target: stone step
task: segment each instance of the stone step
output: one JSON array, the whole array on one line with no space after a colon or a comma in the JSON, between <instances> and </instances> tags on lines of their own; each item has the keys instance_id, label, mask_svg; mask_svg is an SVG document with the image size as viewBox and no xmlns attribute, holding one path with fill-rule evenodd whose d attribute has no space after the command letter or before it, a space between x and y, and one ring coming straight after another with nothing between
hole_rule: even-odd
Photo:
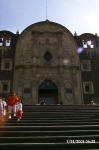
<instances>
[{"instance_id":1,"label":"stone step","mask_svg":"<svg viewBox=\"0 0 99 150\"><path fill-rule=\"evenodd\" d=\"M46 105L40 105L42 106L37 105L33 106L24 106L23 109L23 117L21 121L17 123L17 118L12 116L12 120L8 120L8 116L5 117L4 121L0 123L0 150L13 150L11 149L18 150L16 149L23 150L47 150L57 150L74 149L76 150L80 148L80 150L86 150L90 148L92 149L97 148L99 148L99 106L82 105L78 105L74 106L70 105L63 106L55 105L50 106ZM77 143L73 143L71 142L75 142L75 140L79 140L79 142ZM82 139L85 143L79 143ZM87 142L92 142L92 140L96 142L94 143L89 143Z\"/></svg>"},{"instance_id":2,"label":"stone step","mask_svg":"<svg viewBox=\"0 0 99 150\"><path fill-rule=\"evenodd\" d=\"M0 131L6 131L4 130L13 131L28 131L26 130L31 131L46 131L44 130L51 131L60 131L75 130L99 130L99 125L68 125L70 126L66 125L63 125L59 126L61 125L51 126L42 126L38 125L40 126L28 126L30 127L26 126L0 126Z\"/></svg>"},{"instance_id":3,"label":"stone step","mask_svg":"<svg viewBox=\"0 0 99 150\"><path fill-rule=\"evenodd\" d=\"M80 114L78 115L76 114L77 115L73 114L74 115L71 114L67 115L69 114L64 115L66 114L60 115L56 114L58 115L52 114L54 115L50 114L46 115L48 114L43 115L45 114L37 114L33 113L31 114L23 114L23 117L26 118L88 118L89 117L94 118L94 117L98 118L99 114L98 112L98 114L94 113L96 114ZM4 117L7 118L8 118L8 114L7 116ZM12 116L13 118L13 115Z\"/></svg>"},{"instance_id":4,"label":"stone step","mask_svg":"<svg viewBox=\"0 0 99 150\"><path fill-rule=\"evenodd\" d=\"M7 126L17 126L15 125L20 126L35 126L44 125L42 126L51 125L49 126L58 125L71 125L71 124L72 123L72 125L95 125L99 125L99 123L97 122L80 122L82 121L76 122L66 122L67 121L62 122L58 122L54 123L52 122L46 123L48 122L40 123L42 122L36 123L38 122L28 123L24 123L20 121L21 122L13 122L9 123L9 122L5 124L2 125Z\"/></svg>"},{"instance_id":5,"label":"stone step","mask_svg":"<svg viewBox=\"0 0 99 150\"><path fill-rule=\"evenodd\" d=\"M66 109L59 109L61 108L57 109L59 108L54 109L56 108L50 109L44 108L46 109L42 108L43 109L37 108L38 109L34 108L36 109L32 108L26 108L22 107L24 108L24 112L32 112L30 111L37 112L74 112L72 111L79 112L93 112L94 111L99 112L99 105L98 107L86 108L81 108L77 109L77 108L74 109L70 108L72 109L68 108L70 109L64 108Z\"/></svg>"},{"instance_id":6,"label":"stone step","mask_svg":"<svg viewBox=\"0 0 99 150\"><path fill-rule=\"evenodd\" d=\"M92 122L97 121L99 122L99 117L98 119L96 118L78 118L74 119L70 118L66 119L67 118L63 119L65 118L33 118L29 119L31 118L26 118L25 120L23 117L21 121L24 122L61 122L59 121L64 122L64 121L67 122L74 122L85 121L89 122L87 121L91 122L94 121ZM9 120L9 122L15 122L17 118L11 118L14 120ZM7 121L6 118L5 121Z\"/></svg>"},{"instance_id":7,"label":"stone step","mask_svg":"<svg viewBox=\"0 0 99 150\"><path fill-rule=\"evenodd\" d=\"M64 112L64 113L73 113L74 112L74 113L77 113L80 112L80 113L85 113L85 112L87 113L90 112L91 113L91 112L99 112L99 107L97 109L80 109L80 110L73 109L71 110L69 109L68 111L66 108L65 110L56 110L55 108L54 110L47 110L46 109L44 110L42 109L42 110L34 110L34 109L29 109L29 108L27 110L23 109L24 110L24 112L49 112L50 114L52 111L53 113L55 112L56 113ZM29 110L28 110L29 109Z\"/></svg>"},{"instance_id":8,"label":"stone step","mask_svg":"<svg viewBox=\"0 0 99 150\"><path fill-rule=\"evenodd\" d=\"M32 113L36 113L35 114L39 113L43 113L52 114L50 113L55 114L64 114L62 113L70 115L69 114L75 114L80 113L77 115L82 114L89 114L94 113L92 114L97 113L98 115L99 111L99 110L86 110L74 111L76 110L70 111L71 110L67 111L66 110L64 111L53 111L55 110L49 111L45 110L44 112L44 110L40 111L28 110L26 112L23 108L23 112L26 114L30 114L29 115ZM74 112L75 113L73 113L73 112Z\"/></svg>"},{"instance_id":9,"label":"stone step","mask_svg":"<svg viewBox=\"0 0 99 150\"><path fill-rule=\"evenodd\" d=\"M14 150L12 149L16 150L20 148L20 150L22 149L27 150L34 150L32 149L39 150L47 150L45 149L50 150L50 149L53 150L66 150L64 149L73 150L78 150L76 149L82 150L86 150L90 148L94 150L96 149L94 148L99 148L99 144L98 142L94 144L95 143L88 143L84 144L80 143L73 144L63 143L59 142L61 143L5 143L7 144L3 143L0 143L0 148L3 150L9 150L7 149Z\"/></svg>"},{"instance_id":10,"label":"stone step","mask_svg":"<svg viewBox=\"0 0 99 150\"><path fill-rule=\"evenodd\" d=\"M87 112L82 112L84 111L81 112L77 111L79 112L74 111L74 113L72 112L56 112L50 111L52 112L44 111L46 112L42 111L43 112L36 111L38 112L33 111L29 111L25 112L23 108L23 115L27 115L30 116L34 114L35 115L42 115L46 116L47 115L52 115L50 116L55 115L57 116L58 114L59 116L64 115L71 115L69 116L74 115L74 116L78 115L78 116L82 115L86 116L84 115L99 115L99 111L94 111L94 109L91 113L91 111Z\"/></svg>"},{"instance_id":11,"label":"stone step","mask_svg":"<svg viewBox=\"0 0 99 150\"><path fill-rule=\"evenodd\" d=\"M98 119L99 117L97 116L85 116L87 117L81 116L82 117L76 116L71 117L67 116L60 117L56 116L58 117L54 116L53 117L49 116L36 116L38 117L34 116L30 117L24 117L24 116L22 117L26 120L34 120L38 119L36 120L41 119L39 120L44 119L54 120L52 119L58 120L56 119L63 120L67 120L65 119L69 120L73 119L74 121L74 119L76 120L79 119L77 120L86 119ZM14 118L15 120L15 117Z\"/></svg>"},{"instance_id":12,"label":"stone step","mask_svg":"<svg viewBox=\"0 0 99 150\"><path fill-rule=\"evenodd\" d=\"M23 116L26 117L33 117L37 116L35 117L42 116L47 117L45 116L49 117L47 116L51 117L55 116L56 117L79 117L77 116L82 117L94 116L98 116L99 114L99 113L93 113L83 114L85 113L79 114L73 114L75 113L71 114L66 114L68 113L63 114L59 113L60 114L56 113L58 114L51 113L51 115L49 112L49 114L45 112L46 113L36 113L38 114L31 112L33 113L23 113Z\"/></svg>"},{"instance_id":13,"label":"stone step","mask_svg":"<svg viewBox=\"0 0 99 150\"><path fill-rule=\"evenodd\" d=\"M99 120L99 118L97 122L97 120L81 120L83 121L79 120L75 121L76 120L26 120L22 119L19 123L17 120L18 119L9 121L9 124L15 123L13 124L19 124L20 126L21 123L26 124L35 124L39 125L39 123L43 124L47 123L48 124L66 124L70 125L75 124L79 125L79 124L83 125L83 124L87 125L85 124L93 124L91 123L95 124L93 123L98 124ZM2 125L6 125L6 122L2 122L1 125L4 124Z\"/></svg>"},{"instance_id":14,"label":"stone step","mask_svg":"<svg viewBox=\"0 0 99 150\"><path fill-rule=\"evenodd\" d=\"M17 136L15 137L26 136L69 136L73 135L71 136L77 135L75 136L82 135L89 135L87 136L92 135L94 134L95 135L99 135L99 130L65 130L59 131L61 130L57 131L53 131L49 130L51 131L47 130L41 131L42 130L34 131L27 131L29 130L25 131L8 131L4 130L6 131L0 131L0 136L3 136L1 135L9 137L10 134L10 137Z\"/></svg>"},{"instance_id":15,"label":"stone step","mask_svg":"<svg viewBox=\"0 0 99 150\"><path fill-rule=\"evenodd\" d=\"M29 142L34 143L42 143L40 142L44 143L48 143L48 142L52 143L56 142L55 143L65 142L69 142L67 143L71 142L72 139L74 143L75 141L79 143L82 142L82 143L86 142L86 144L89 140L89 142L93 142L94 143L99 142L99 134L98 136L94 135L92 136L42 136L44 137L40 136L29 136L23 137L25 136L21 137L22 136L18 137L0 137L0 143L6 143L4 142L9 143L16 143L16 139L18 143L31 143ZM80 140L78 141L75 140Z\"/></svg>"},{"instance_id":16,"label":"stone step","mask_svg":"<svg viewBox=\"0 0 99 150\"><path fill-rule=\"evenodd\" d=\"M41 109L43 108L44 110L44 108L47 109L60 108L58 109L69 108L73 108L71 109L75 108L79 109L84 108L91 108L95 107L95 108L99 107L98 103L97 105L83 104L78 104L64 105L55 104L53 105L54 104L49 105L45 104L46 105L35 104L37 105L24 105L23 103L24 108L28 109L26 108L31 108L38 109L36 108Z\"/></svg>"}]
</instances>

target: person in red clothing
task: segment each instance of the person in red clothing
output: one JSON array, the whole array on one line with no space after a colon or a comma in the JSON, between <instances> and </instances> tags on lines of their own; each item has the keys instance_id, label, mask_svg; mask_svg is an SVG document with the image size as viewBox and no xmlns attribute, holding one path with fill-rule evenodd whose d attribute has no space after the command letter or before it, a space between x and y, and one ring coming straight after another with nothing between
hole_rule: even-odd
<instances>
[{"instance_id":1,"label":"person in red clothing","mask_svg":"<svg viewBox=\"0 0 99 150\"><path fill-rule=\"evenodd\" d=\"M18 102L18 98L15 93L14 91L10 97L9 95L8 102L8 109L9 119L11 119L11 115L13 111L14 115L15 117L16 115L16 103Z\"/></svg>"}]
</instances>

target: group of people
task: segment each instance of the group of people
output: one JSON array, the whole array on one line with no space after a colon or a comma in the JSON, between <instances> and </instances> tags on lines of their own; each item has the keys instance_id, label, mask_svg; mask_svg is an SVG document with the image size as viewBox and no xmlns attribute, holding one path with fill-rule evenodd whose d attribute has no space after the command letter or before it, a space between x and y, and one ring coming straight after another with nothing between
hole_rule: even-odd
<instances>
[{"instance_id":1,"label":"group of people","mask_svg":"<svg viewBox=\"0 0 99 150\"><path fill-rule=\"evenodd\" d=\"M90 103L88 104L92 105L96 105L96 103L92 100L88 102Z\"/></svg>"},{"instance_id":2,"label":"group of people","mask_svg":"<svg viewBox=\"0 0 99 150\"><path fill-rule=\"evenodd\" d=\"M23 112L22 107L22 100L18 98L14 92L13 92L11 96L8 97L8 101L6 103L5 98L0 98L0 120L3 120L4 118L4 116L8 115L8 118L11 119L13 114L14 117L17 117L17 121L20 121L22 117Z\"/></svg>"}]
</instances>

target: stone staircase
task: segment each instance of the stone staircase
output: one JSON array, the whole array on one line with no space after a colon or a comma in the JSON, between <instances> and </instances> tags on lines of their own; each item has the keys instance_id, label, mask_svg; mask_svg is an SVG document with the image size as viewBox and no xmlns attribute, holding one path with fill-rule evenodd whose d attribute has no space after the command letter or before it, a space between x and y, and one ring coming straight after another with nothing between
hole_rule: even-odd
<instances>
[{"instance_id":1,"label":"stone staircase","mask_svg":"<svg viewBox=\"0 0 99 150\"><path fill-rule=\"evenodd\" d=\"M14 117L10 120L7 119L8 117L5 118L5 121L0 123L0 150L33 150L46 150L44 149L51 150L59 150L78 149L82 150L93 149L99 149L99 106L95 105L94 106L86 105L39 105L31 106L24 106L23 112L24 110L23 119L19 122L18 123L16 117Z\"/></svg>"}]
</instances>

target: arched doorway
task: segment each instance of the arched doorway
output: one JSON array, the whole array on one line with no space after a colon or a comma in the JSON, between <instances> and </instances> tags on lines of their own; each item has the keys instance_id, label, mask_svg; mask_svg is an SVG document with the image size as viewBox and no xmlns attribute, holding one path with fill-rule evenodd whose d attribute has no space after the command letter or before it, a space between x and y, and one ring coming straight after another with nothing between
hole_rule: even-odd
<instances>
[{"instance_id":1,"label":"arched doorway","mask_svg":"<svg viewBox=\"0 0 99 150\"><path fill-rule=\"evenodd\" d=\"M44 80L39 87L38 92L38 102L41 103L39 102L44 101L44 103L49 105L52 104L57 104L58 102L58 89L56 85L55 85L53 81L49 80Z\"/></svg>"}]
</instances>

